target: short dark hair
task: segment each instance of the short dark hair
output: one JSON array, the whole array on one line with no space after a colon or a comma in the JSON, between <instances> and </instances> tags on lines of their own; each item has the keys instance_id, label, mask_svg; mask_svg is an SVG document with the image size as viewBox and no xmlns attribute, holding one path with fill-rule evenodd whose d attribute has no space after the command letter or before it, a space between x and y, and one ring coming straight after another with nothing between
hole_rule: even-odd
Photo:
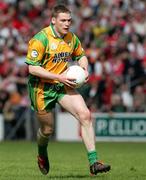
<instances>
[{"instance_id":1,"label":"short dark hair","mask_svg":"<svg viewBox=\"0 0 146 180\"><path fill-rule=\"evenodd\" d=\"M58 17L56 16L60 13L67 13L71 14L71 12L65 5L61 4L54 6L53 10L52 11L52 17Z\"/></svg>"}]
</instances>

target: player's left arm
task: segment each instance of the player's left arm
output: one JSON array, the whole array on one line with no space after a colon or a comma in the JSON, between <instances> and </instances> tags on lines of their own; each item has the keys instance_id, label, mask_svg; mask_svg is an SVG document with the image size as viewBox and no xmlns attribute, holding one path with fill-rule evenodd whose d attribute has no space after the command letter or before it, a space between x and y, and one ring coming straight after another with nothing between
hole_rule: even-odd
<instances>
[{"instance_id":1,"label":"player's left arm","mask_svg":"<svg viewBox=\"0 0 146 180\"><path fill-rule=\"evenodd\" d=\"M73 33L74 45L74 50L72 56L73 61L77 61L79 65L80 66L85 70L86 76L86 81L88 81L89 74L88 71L88 60L85 54L85 53L84 49L83 49L80 41L76 35L74 34Z\"/></svg>"},{"instance_id":2,"label":"player's left arm","mask_svg":"<svg viewBox=\"0 0 146 180\"><path fill-rule=\"evenodd\" d=\"M86 82L87 82L89 78L88 65L88 60L86 56L82 56L78 61L79 66L81 66L84 70L86 74Z\"/></svg>"}]
</instances>

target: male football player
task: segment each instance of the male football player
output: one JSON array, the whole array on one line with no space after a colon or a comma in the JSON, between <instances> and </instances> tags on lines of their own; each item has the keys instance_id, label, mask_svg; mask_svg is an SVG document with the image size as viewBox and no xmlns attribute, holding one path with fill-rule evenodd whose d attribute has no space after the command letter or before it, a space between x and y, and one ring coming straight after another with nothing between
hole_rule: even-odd
<instances>
[{"instance_id":1,"label":"male football player","mask_svg":"<svg viewBox=\"0 0 146 180\"><path fill-rule=\"evenodd\" d=\"M71 13L67 7L63 5L58 5L53 8L52 15L51 24L47 27L43 29L39 32L29 41L28 50L26 61L28 65L29 73L29 80L28 84L31 103L32 108L36 111L38 119L40 123L40 127L37 134L38 152L38 165L40 169L43 174L48 174L50 166L47 151L48 142L49 138L53 131L53 117L52 110L55 106L56 103L59 103L63 108L74 116L79 122L81 126L81 133L83 141L87 150L87 157L88 155L90 173L94 175L98 173L106 172L110 170L110 165L107 165L100 162L95 147L95 139L92 121L90 112L85 103L82 97L75 89L75 83L71 79L67 78L65 72L69 63L72 61L77 61L79 66L83 68L86 74L88 80L88 61L85 55L85 53L77 36L73 33L69 31L71 24L72 19L71 17Z\"/></svg>"}]
</instances>

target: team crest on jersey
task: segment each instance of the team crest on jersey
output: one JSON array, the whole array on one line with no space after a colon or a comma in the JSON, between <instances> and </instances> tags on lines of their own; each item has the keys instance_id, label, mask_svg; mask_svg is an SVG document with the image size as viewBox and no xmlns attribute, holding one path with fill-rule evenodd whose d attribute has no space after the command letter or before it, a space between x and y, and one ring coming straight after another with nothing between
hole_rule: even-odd
<instances>
[{"instance_id":1,"label":"team crest on jersey","mask_svg":"<svg viewBox=\"0 0 146 180\"><path fill-rule=\"evenodd\" d=\"M57 44L53 43L50 45L51 50L56 50L57 48Z\"/></svg>"},{"instance_id":2,"label":"team crest on jersey","mask_svg":"<svg viewBox=\"0 0 146 180\"><path fill-rule=\"evenodd\" d=\"M39 53L35 50L32 50L31 52L31 56L34 58L38 57Z\"/></svg>"}]
</instances>

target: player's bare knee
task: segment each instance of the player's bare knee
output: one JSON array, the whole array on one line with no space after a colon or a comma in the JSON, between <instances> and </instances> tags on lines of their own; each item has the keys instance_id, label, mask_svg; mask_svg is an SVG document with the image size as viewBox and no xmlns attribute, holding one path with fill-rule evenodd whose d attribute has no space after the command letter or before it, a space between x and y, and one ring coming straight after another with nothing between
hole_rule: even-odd
<instances>
[{"instance_id":1,"label":"player's bare knee","mask_svg":"<svg viewBox=\"0 0 146 180\"><path fill-rule=\"evenodd\" d=\"M49 135L53 134L54 129L51 127L50 126L47 130L47 131Z\"/></svg>"},{"instance_id":2,"label":"player's bare knee","mask_svg":"<svg viewBox=\"0 0 146 180\"><path fill-rule=\"evenodd\" d=\"M83 124L87 125L91 123L91 114L89 110L87 109L88 110L81 111L79 114L80 123Z\"/></svg>"},{"instance_id":3,"label":"player's bare knee","mask_svg":"<svg viewBox=\"0 0 146 180\"><path fill-rule=\"evenodd\" d=\"M54 130L53 127L49 126L46 126L42 128L43 133L44 135L49 136L52 134L53 134Z\"/></svg>"}]
</instances>

